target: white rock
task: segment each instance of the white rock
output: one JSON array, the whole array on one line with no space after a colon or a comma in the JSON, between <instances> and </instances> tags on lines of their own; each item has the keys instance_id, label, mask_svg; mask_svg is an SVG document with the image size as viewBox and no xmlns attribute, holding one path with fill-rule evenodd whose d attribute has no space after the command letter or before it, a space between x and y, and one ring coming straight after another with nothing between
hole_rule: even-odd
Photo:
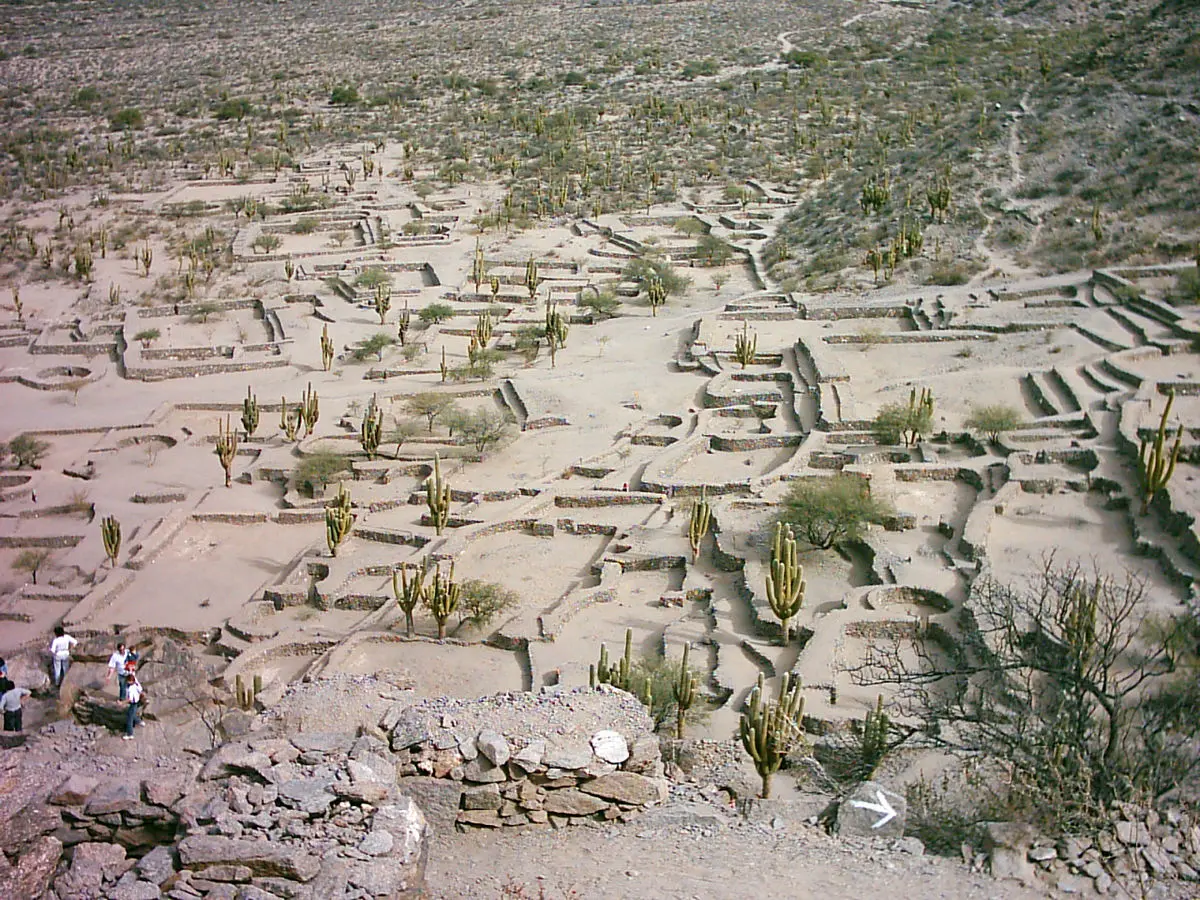
<instances>
[{"instance_id":1,"label":"white rock","mask_svg":"<svg viewBox=\"0 0 1200 900\"><path fill-rule=\"evenodd\" d=\"M505 738L497 732L484 728L479 734L476 740L476 744L480 752L494 765L499 766L503 765L509 760L511 753L510 746Z\"/></svg>"},{"instance_id":2,"label":"white rock","mask_svg":"<svg viewBox=\"0 0 1200 900\"><path fill-rule=\"evenodd\" d=\"M616 765L626 761L630 755L628 745L624 737L617 732L610 730L602 730L593 735L590 742L595 755L605 762Z\"/></svg>"}]
</instances>

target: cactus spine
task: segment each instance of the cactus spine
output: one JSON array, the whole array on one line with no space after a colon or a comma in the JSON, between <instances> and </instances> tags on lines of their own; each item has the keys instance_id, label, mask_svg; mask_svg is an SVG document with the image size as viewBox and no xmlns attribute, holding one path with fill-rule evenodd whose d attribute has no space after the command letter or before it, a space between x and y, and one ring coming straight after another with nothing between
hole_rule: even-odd
<instances>
[{"instance_id":1,"label":"cactus spine","mask_svg":"<svg viewBox=\"0 0 1200 900\"><path fill-rule=\"evenodd\" d=\"M360 443L369 460L373 460L382 439L382 431L383 415L378 406L376 395L372 395L364 414L360 429Z\"/></svg>"},{"instance_id":2,"label":"cactus spine","mask_svg":"<svg viewBox=\"0 0 1200 900\"><path fill-rule=\"evenodd\" d=\"M393 570L392 577L392 589L398 604L405 615L406 625L406 633L410 638L414 633L414 626L413 615L416 608L424 597L425 581L428 571L428 556L420 568L416 569L417 574L413 578L409 578L407 565L401 565L398 573Z\"/></svg>"},{"instance_id":3,"label":"cactus spine","mask_svg":"<svg viewBox=\"0 0 1200 900\"><path fill-rule=\"evenodd\" d=\"M236 431L231 428L228 415L223 427L218 418L219 433L216 442L216 452L225 475L225 487L231 487L232 469L238 446L238 439Z\"/></svg>"},{"instance_id":4,"label":"cactus spine","mask_svg":"<svg viewBox=\"0 0 1200 900\"><path fill-rule=\"evenodd\" d=\"M327 324L324 324L320 341L323 370L327 372L330 371L335 352L333 342L329 335Z\"/></svg>"},{"instance_id":5,"label":"cactus spine","mask_svg":"<svg viewBox=\"0 0 1200 900\"><path fill-rule=\"evenodd\" d=\"M690 644L685 644L678 674L672 686L673 696L676 703L676 738L682 740L684 736L685 720L687 712L694 705L698 683L698 678L690 669Z\"/></svg>"},{"instance_id":6,"label":"cactus spine","mask_svg":"<svg viewBox=\"0 0 1200 900\"><path fill-rule=\"evenodd\" d=\"M429 511L430 519L435 528L437 535L441 535L448 522L451 499L451 489L449 483L443 480L440 470L440 459L436 453L433 473L426 479L426 501Z\"/></svg>"},{"instance_id":7,"label":"cactus spine","mask_svg":"<svg viewBox=\"0 0 1200 900\"><path fill-rule=\"evenodd\" d=\"M297 412L305 427L305 435L308 436L312 434L319 419L319 398L317 393L309 382L303 395Z\"/></svg>"},{"instance_id":8,"label":"cactus spine","mask_svg":"<svg viewBox=\"0 0 1200 900\"><path fill-rule=\"evenodd\" d=\"M777 522L772 543L769 572L766 576L766 592L771 609L780 620L783 644L788 643L791 619L802 609L805 598L806 584L802 565L798 562L797 545L790 527Z\"/></svg>"},{"instance_id":9,"label":"cactus spine","mask_svg":"<svg viewBox=\"0 0 1200 900\"><path fill-rule=\"evenodd\" d=\"M241 420L247 438L251 437L257 429L260 419L260 412L256 397L253 395L250 386L247 390L247 395L243 402L243 408Z\"/></svg>"},{"instance_id":10,"label":"cactus spine","mask_svg":"<svg viewBox=\"0 0 1200 900\"><path fill-rule=\"evenodd\" d=\"M103 518L101 522L101 531L103 546L111 567L115 568L122 540L120 521L111 515Z\"/></svg>"},{"instance_id":11,"label":"cactus spine","mask_svg":"<svg viewBox=\"0 0 1200 900\"><path fill-rule=\"evenodd\" d=\"M338 494L333 503L326 507L326 530L327 544L333 557L337 557L337 549L349 534L353 525L354 517L351 510L351 499L345 488L344 484L340 484Z\"/></svg>"},{"instance_id":12,"label":"cactus spine","mask_svg":"<svg viewBox=\"0 0 1200 900\"><path fill-rule=\"evenodd\" d=\"M743 329L735 338L735 346L734 357L740 364L742 369L753 363L756 356L757 342L757 333L751 335L748 330L748 323L743 320Z\"/></svg>"},{"instance_id":13,"label":"cactus spine","mask_svg":"<svg viewBox=\"0 0 1200 900\"><path fill-rule=\"evenodd\" d=\"M776 700L766 701L763 675L759 675L756 686L751 692L746 710L742 713L739 724L739 735L744 748L751 758L762 781L762 799L770 799L771 776L776 772L789 752L803 736L802 716L804 703L800 691L800 680L785 672Z\"/></svg>"},{"instance_id":14,"label":"cactus spine","mask_svg":"<svg viewBox=\"0 0 1200 900\"><path fill-rule=\"evenodd\" d=\"M442 574L439 561L436 565L432 580L424 589L424 599L437 624L439 641L446 638L446 625L449 618L458 608L461 588L453 579L454 564L451 560L447 574Z\"/></svg>"},{"instance_id":15,"label":"cactus spine","mask_svg":"<svg viewBox=\"0 0 1200 900\"><path fill-rule=\"evenodd\" d=\"M1171 389L1154 439L1151 443L1144 438L1140 441L1139 458L1139 468L1142 484L1142 494L1141 515L1147 515L1153 497L1167 485L1174 472L1181 447L1184 430L1182 423L1178 428L1174 442L1169 452L1165 448L1168 421L1175 397L1175 391Z\"/></svg>"},{"instance_id":16,"label":"cactus spine","mask_svg":"<svg viewBox=\"0 0 1200 900\"><path fill-rule=\"evenodd\" d=\"M701 498L692 504L688 530L689 544L693 554L693 562L698 560L703 539L710 529L711 523L711 509L706 497L706 488L702 488Z\"/></svg>"}]
</instances>

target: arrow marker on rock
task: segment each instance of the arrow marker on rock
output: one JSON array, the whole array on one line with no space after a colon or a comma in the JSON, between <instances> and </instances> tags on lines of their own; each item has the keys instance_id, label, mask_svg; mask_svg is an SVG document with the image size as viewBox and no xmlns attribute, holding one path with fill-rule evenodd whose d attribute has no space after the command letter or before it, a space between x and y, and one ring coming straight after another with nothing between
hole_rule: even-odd
<instances>
[{"instance_id":1,"label":"arrow marker on rock","mask_svg":"<svg viewBox=\"0 0 1200 900\"><path fill-rule=\"evenodd\" d=\"M891 805L882 791L876 791L877 803L872 803L864 801L851 801L852 806L880 813L882 817L871 826L873 830L880 828L888 823L897 815L896 811Z\"/></svg>"}]
</instances>

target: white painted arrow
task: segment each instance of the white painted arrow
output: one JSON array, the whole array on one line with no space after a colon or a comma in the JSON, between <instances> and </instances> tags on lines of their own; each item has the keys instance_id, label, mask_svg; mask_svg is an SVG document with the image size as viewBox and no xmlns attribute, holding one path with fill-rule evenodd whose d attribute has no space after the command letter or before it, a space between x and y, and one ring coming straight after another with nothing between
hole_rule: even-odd
<instances>
[{"instance_id":1,"label":"white painted arrow","mask_svg":"<svg viewBox=\"0 0 1200 900\"><path fill-rule=\"evenodd\" d=\"M880 828L888 823L897 815L896 811L891 805L882 791L876 791L877 803L872 803L864 801L851 801L852 806L865 809L882 814L882 817L871 826L873 830Z\"/></svg>"}]
</instances>

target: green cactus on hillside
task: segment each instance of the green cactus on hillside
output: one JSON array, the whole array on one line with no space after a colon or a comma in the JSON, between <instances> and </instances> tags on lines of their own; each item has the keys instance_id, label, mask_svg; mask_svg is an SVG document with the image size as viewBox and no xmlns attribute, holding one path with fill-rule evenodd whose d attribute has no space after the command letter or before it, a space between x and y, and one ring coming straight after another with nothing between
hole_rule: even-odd
<instances>
[{"instance_id":1,"label":"green cactus on hillside","mask_svg":"<svg viewBox=\"0 0 1200 900\"><path fill-rule=\"evenodd\" d=\"M1141 439L1138 457L1142 491L1141 515L1147 515L1151 501L1166 486L1174 473L1185 429L1181 423L1170 451L1165 448L1168 421L1175 397L1175 391L1171 389L1154 440Z\"/></svg>"},{"instance_id":2,"label":"green cactus on hillside","mask_svg":"<svg viewBox=\"0 0 1200 900\"><path fill-rule=\"evenodd\" d=\"M660 278L655 274L649 280L646 287L646 292L647 300L652 312L652 316L656 317L658 308L666 304L667 292L665 286Z\"/></svg>"},{"instance_id":3,"label":"green cactus on hillside","mask_svg":"<svg viewBox=\"0 0 1200 900\"><path fill-rule=\"evenodd\" d=\"M476 295L478 294L482 283L485 277L485 261L482 248L477 238L472 269L472 277L474 282Z\"/></svg>"},{"instance_id":4,"label":"green cactus on hillside","mask_svg":"<svg viewBox=\"0 0 1200 900\"><path fill-rule=\"evenodd\" d=\"M755 360L757 345L757 333L751 335L748 330L748 323L743 320L743 329L735 338L735 348L734 357L741 364L741 368L744 369Z\"/></svg>"},{"instance_id":5,"label":"green cactus on hillside","mask_svg":"<svg viewBox=\"0 0 1200 900\"><path fill-rule=\"evenodd\" d=\"M437 535L441 535L448 522L451 502L451 489L449 483L443 480L440 469L440 458L435 453L434 468L433 473L428 477L425 484L426 492L426 502L429 512L430 519L435 528Z\"/></svg>"},{"instance_id":6,"label":"green cactus on hillside","mask_svg":"<svg viewBox=\"0 0 1200 900\"><path fill-rule=\"evenodd\" d=\"M601 643L598 664L589 666L589 686L594 688L601 684L607 684L634 695L650 710L653 706L652 686L649 680L637 674L632 656L632 629L626 629L624 655L614 663L610 663L606 644Z\"/></svg>"},{"instance_id":7,"label":"green cactus on hillside","mask_svg":"<svg viewBox=\"0 0 1200 900\"><path fill-rule=\"evenodd\" d=\"M253 394L250 387L247 387L247 397L243 400L243 408L241 420L247 438L251 437L257 429L260 419L260 412L256 397Z\"/></svg>"},{"instance_id":8,"label":"green cactus on hillside","mask_svg":"<svg viewBox=\"0 0 1200 900\"><path fill-rule=\"evenodd\" d=\"M414 633L414 624L413 617L415 609L423 599L425 587L425 582L428 572L428 556L421 566L415 569L417 574L411 579L408 574L409 566L401 564L399 571L392 571L392 585L393 593L399 606L405 615L407 636L411 637Z\"/></svg>"},{"instance_id":9,"label":"green cactus on hillside","mask_svg":"<svg viewBox=\"0 0 1200 900\"><path fill-rule=\"evenodd\" d=\"M446 625L450 617L458 608L461 592L460 585L453 580L454 564L451 560L447 574L442 575L440 560L436 565L432 579L424 590L424 600L437 624L439 641L446 638Z\"/></svg>"},{"instance_id":10,"label":"green cactus on hillside","mask_svg":"<svg viewBox=\"0 0 1200 900\"><path fill-rule=\"evenodd\" d=\"M739 721L739 734L743 747L751 758L762 781L762 799L769 799L772 776L780 767L787 755L804 736L802 721L804 701L800 693L800 680L787 672L783 677L777 699L766 701L764 680L761 673Z\"/></svg>"},{"instance_id":11,"label":"green cactus on hillside","mask_svg":"<svg viewBox=\"0 0 1200 900\"><path fill-rule=\"evenodd\" d=\"M485 348L492 338L494 326L490 311L485 310L480 312L477 318L474 334L480 346Z\"/></svg>"},{"instance_id":12,"label":"green cactus on hillside","mask_svg":"<svg viewBox=\"0 0 1200 900\"><path fill-rule=\"evenodd\" d=\"M706 498L706 488L702 488L701 497L692 504L688 528L689 544L693 554L693 562L698 560L703 539L710 529L711 523L711 508Z\"/></svg>"},{"instance_id":13,"label":"green cactus on hillside","mask_svg":"<svg viewBox=\"0 0 1200 900\"><path fill-rule=\"evenodd\" d=\"M864 772L864 777L869 778L887 751L887 744L890 720L883 708L883 696L879 694L875 707L867 711L862 726L861 756Z\"/></svg>"},{"instance_id":14,"label":"green cactus on hillside","mask_svg":"<svg viewBox=\"0 0 1200 900\"><path fill-rule=\"evenodd\" d=\"M374 302L374 309L380 320L380 325L385 324L386 316L390 309L391 299L391 289L387 285L381 284L375 285Z\"/></svg>"},{"instance_id":15,"label":"green cactus on hillside","mask_svg":"<svg viewBox=\"0 0 1200 900\"><path fill-rule=\"evenodd\" d=\"M303 394L299 407L299 415L305 427L305 436L311 436L319 419L320 410L318 394L309 382Z\"/></svg>"},{"instance_id":16,"label":"green cactus on hillside","mask_svg":"<svg viewBox=\"0 0 1200 900\"><path fill-rule=\"evenodd\" d=\"M806 586L803 567L798 560L797 545L790 527L777 522L772 543L769 570L766 576L766 594L772 610L781 621L782 641L786 645L789 639L791 620L798 614L804 603Z\"/></svg>"},{"instance_id":17,"label":"green cactus on hillside","mask_svg":"<svg viewBox=\"0 0 1200 900\"><path fill-rule=\"evenodd\" d=\"M373 460L375 455L382 440L382 431L383 415L378 406L376 395L372 395L365 411L361 425L359 438L360 444L367 455L368 460Z\"/></svg>"},{"instance_id":18,"label":"green cactus on hillside","mask_svg":"<svg viewBox=\"0 0 1200 900\"><path fill-rule=\"evenodd\" d=\"M335 353L335 350L333 342L329 335L327 323L323 327L320 342L323 370L327 372L330 370Z\"/></svg>"},{"instance_id":19,"label":"green cactus on hillside","mask_svg":"<svg viewBox=\"0 0 1200 900\"><path fill-rule=\"evenodd\" d=\"M565 346L569 331L569 327L556 306L548 308L546 315L545 334L552 361L552 367L555 366L557 352Z\"/></svg>"},{"instance_id":20,"label":"green cactus on hillside","mask_svg":"<svg viewBox=\"0 0 1200 900\"><path fill-rule=\"evenodd\" d=\"M112 515L104 517L101 521L101 531L103 546L111 567L115 568L120 549L122 538L120 522Z\"/></svg>"},{"instance_id":21,"label":"green cactus on hillside","mask_svg":"<svg viewBox=\"0 0 1200 900\"><path fill-rule=\"evenodd\" d=\"M540 282L540 278L537 264L534 258L531 256L526 266L525 277L525 282L529 295L531 301L535 299Z\"/></svg>"},{"instance_id":22,"label":"green cactus on hillside","mask_svg":"<svg viewBox=\"0 0 1200 900\"><path fill-rule=\"evenodd\" d=\"M216 453L225 475L225 487L231 487L232 469L239 443L236 431L231 428L228 415L223 427L219 419L218 421L219 432L216 442Z\"/></svg>"},{"instance_id":23,"label":"green cactus on hillside","mask_svg":"<svg viewBox=\"0 0 1200 900\"><path fill-rule=\"evenodd\" d=\"M676 705L676 738L682 740L684 736L685 721L686 715L695 702L698 684L698 678L692 671L689 664L690 660L690 644L685 644L679 671L672 686L672 690Z\"/></svg>"},{"instance_id":24,"label":"green cactus on hillside","mask_svg":"<svg viewBox=\"0 0 1200 900\"><path fill-rule=\"evenodd\" d=\"M326 507L326 532L327 544L333 557L337 556L338 548L350 533L354 520L350 495L346 492L344 484L340 484L338 494L332 503Z\"/></svg>"}]
</instances>

